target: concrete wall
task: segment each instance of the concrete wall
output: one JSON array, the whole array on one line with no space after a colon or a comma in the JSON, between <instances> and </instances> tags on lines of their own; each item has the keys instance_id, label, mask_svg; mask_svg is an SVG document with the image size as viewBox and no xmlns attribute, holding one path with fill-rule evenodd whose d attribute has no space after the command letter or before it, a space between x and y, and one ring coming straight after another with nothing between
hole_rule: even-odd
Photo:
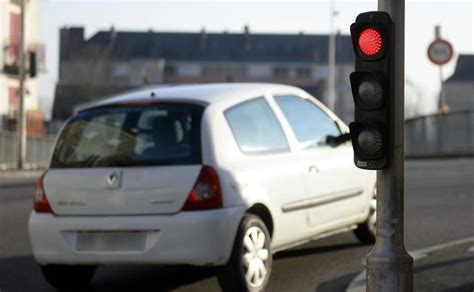
<instances>
[{"instance_id":1,"label":"concrete wall","mask_svg":"<svg viewBox=\"0 0 474 292\"><path fill-rule=\"evenodd\" d=\"M464 81L466 82L455 81L445 82L445 87L446 101L451 111L474 110L474 82ZM471 73L474 75L474 72Z\"/></svg>"},{"instance_id":2,"label":"concrete wall","mask_svg":"<svg viewBox=\"0 0 474 292\"><path fill-rule=\"evenodd\" d=\"M407 121L405 127L405 153L406 157L432 157L455 156L474 156L474 111L465 111L463 112L451 112L445 115L435 115L412 119Z\"/></svg>"}]
</instances>

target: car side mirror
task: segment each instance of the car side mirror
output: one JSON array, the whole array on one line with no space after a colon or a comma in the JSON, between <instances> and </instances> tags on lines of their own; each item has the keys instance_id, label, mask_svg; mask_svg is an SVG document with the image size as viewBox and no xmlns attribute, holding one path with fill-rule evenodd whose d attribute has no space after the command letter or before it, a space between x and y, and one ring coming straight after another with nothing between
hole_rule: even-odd
<instances>
[{"instance_id":1,"label":"car side mirror","mask_svg":"<svg viewBox=\"0 0 474 292\"><path fill-rule=\"evenodd\" d=\"M330 135L326 137L326 144L331 146L332 147L336 147L348 141L350 141L350 135L349 133L345 133L338 136L332 136Z\"/></svg>"}]
</instances>

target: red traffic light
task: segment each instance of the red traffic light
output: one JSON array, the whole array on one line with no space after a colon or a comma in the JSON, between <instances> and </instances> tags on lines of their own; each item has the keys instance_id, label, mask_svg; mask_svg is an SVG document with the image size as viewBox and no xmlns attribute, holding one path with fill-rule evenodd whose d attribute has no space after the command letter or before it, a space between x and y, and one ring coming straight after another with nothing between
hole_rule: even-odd
<instances>
[{"instance_id":1,"label":"red traffic light","mask_svg":"<svg viewBox=\"0 0 474 292\"><path fill-rule=\"evenodd\" d=\"M383 42L382 41L382 37L381 33L377 30L373 28L366 28L359 34L358 44L360 51L366 56L373 56L379 53L382 49Z\"/></svg>"}]
</instances>

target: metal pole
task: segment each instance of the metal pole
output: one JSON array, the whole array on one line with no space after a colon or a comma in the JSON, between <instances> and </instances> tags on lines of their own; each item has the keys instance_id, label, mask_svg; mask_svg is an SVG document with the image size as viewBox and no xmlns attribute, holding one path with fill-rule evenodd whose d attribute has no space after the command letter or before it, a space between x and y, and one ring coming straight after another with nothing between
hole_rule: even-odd
<instances>
[{"instance_id":1,"label":"metal pole","mask_svg":"<svg viewBox=\"0 0 474 292\"><path fill-rule=\"evenodd\" d=\"M447 111L447 105L445 93L444 89L443 72L443 66L441 65L439 65L439 69L440 87L440 99L439 97L440 103L439 108L442 113L446 113L444 112Z\"/></svg>"},{"instance_id":2,"label":"metal pole","mask_svg":"<svg viewBox=\"0 0 474 292\"><path fill-rule=\"evenodd\" d=\"M387 291L408 292L413 291L413 260L406 250L404 244L404 26L405 0L378 0L378 10L387 12L391 17L394 23L395 41L395 48L393 65L395 74L394 87L394 139L393 160L387 169L377 171L377 222L376 243L373 249L366 258L367 291L374 292Z\"/></svg>"},{"instance_id":3,"label":"metal pole","mask_svg":"<svg viewBox=\"0 0 474 292\"><path fill-rule=\"evenodd\" d=\"M439 70L440 86L439 105L438 103L440 113L444 113L447 109L446 106L447 106L445 93L444 90L443 74L442 65L439 65ZM441 39L441 29L440 25L436 25L434 29L435 35L435 39Z\"/></svg>"},{"instance_id":4,"label":"metal pole","mask_svg":"<svg viewBox=\"0 0 474 292\"><path fill-rule=\"evenodd\" d=\"M335 110L336 97L335 82L336 84L335 77L336 69L335 71L336 61L336 39L334 30L335 26L334 22L335 14L334 4L334 0L330 0L330 26L329 31L328 54L328 100L327 104L329 108L333 111Z\"/></svg>"},{"instance_id":5,"label":"metal pole","mask_svg":"<svg viewBox=\"0 0 474 292\"><path fill-rule=\"evenodd\" d=\"M21 22L20 26L21 28L19 50L19 58L20 56L19 65L19 115L18 120L19 124L18 129L19 150L18 163L18 169L25 169L26 151L26 116L25 107L26 109L25 100L24 89L25 77L25 53L24 49L25 45L25 0L21 0Z\"/></svg>"}]
</instances>

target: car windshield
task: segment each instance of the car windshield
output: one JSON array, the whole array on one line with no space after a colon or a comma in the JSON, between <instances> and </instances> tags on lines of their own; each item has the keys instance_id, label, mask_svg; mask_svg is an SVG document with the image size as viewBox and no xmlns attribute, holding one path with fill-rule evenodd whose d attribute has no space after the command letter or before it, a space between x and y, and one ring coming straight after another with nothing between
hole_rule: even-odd
<instances>
[{"instance_id":1,"label":"car windshield","mask_svg":"<svg viewBox=\"0 0 474 292\"><path fill-rule=\"evenodd\" d=\"M203 107L198 105L179 103L160 103L158 104L123 106L125 105L104 107L85 111L80 113L68 121L57 142L51 164L51 168L74 168L128 166L201 164L200 127Z\"/></svg>"}]
</instances>

